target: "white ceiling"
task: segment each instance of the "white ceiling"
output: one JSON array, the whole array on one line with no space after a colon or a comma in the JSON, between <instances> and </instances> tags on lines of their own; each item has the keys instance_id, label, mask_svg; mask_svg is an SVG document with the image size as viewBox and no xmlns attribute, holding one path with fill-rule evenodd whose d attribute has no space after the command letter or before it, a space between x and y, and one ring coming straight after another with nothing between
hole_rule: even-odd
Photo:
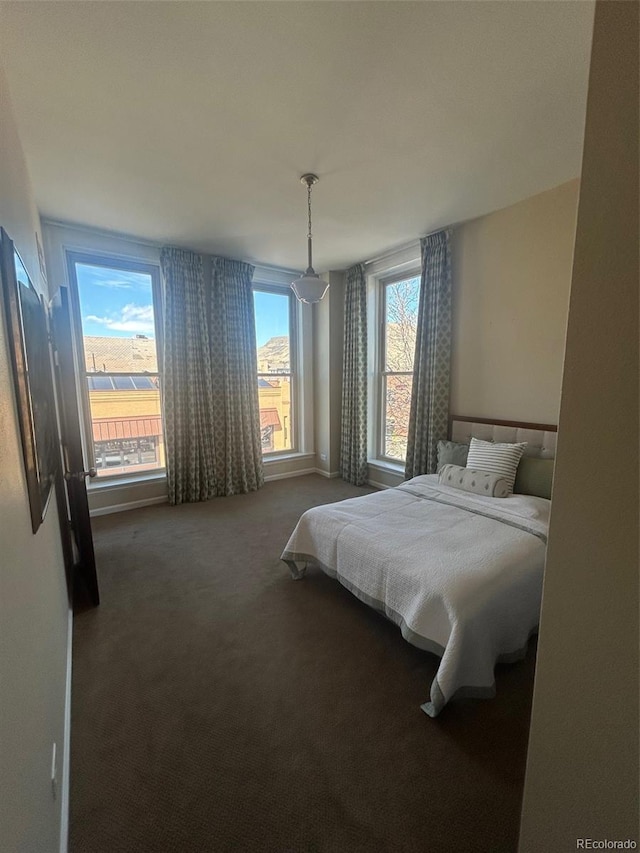
<instances>
[{"instance_id":1,"label":"white ceiling","mask_svg":"<svg viewBox=\"0 0 640 853\"><path fill-rule=\"evenodd\" d=\"M0 9L2 58L41 215L204 251L298 269L306 266L306 190L297 180L303 172L316 171L321 181L313 191L314 265L318 271L344 267L414 239L434 229L495 210L578 176L580 169L593 9L593 2L493 2L273 2L3 2Z\"/></svg>"}]
</instances>

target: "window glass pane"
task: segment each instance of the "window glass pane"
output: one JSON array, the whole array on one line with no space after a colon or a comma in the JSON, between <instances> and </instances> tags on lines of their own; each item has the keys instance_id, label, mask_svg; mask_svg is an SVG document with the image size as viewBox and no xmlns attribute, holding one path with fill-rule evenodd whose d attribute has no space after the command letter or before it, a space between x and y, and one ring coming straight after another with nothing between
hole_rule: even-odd
<instances>
[{"instance_id":1,"label":"window glass pane","mask_svg":"<svg viewBox=\"0 0 640 853\"><path fill-rule=\"evenodd\" d=\"M116 390L134 390L134 385L131 377L125 376L113 376L113 383Z\"/></svg>"},{"instance_id":2,"label":"window glass pane","mask_svg":"<svg viewBox=\"0 0 640 853\"><path fill-rule=\"evenodd\" d=\"M265 292L256 290L254 294L254 300L256 323L256 329L258 373L289 373L291 369L290 360L290 319L289 308L290 304L288 295Z\"/></svg>"},{"instance_id":3,"label":"window glass pane","mask_svg":"<svg viewBox=\"0 0 640 853\"><path fill-rule=\"evenodd\" d=\"M258 376L258 383L260 418L263 452L272 452L293 449L292 433L293 427L292 419L291 390L291 374L283 374L275 376Z\"/></svg>"},{"instance_id":4,"label":"window glass pane","mask_svg":"<svg viewBox=\"0 0 640 853\"><path fill-rule=\"evenodd\" d=\"M86 370L90 372L100 371L114 373L140 372L158 373L158 367L156 347L151 276L147 273L135 272L80 263L76 263L75 267L82 322Z\"/></svg>"},{"instance_id":5,"label":"window glass pane","mask_svg":"<svg viewBox=\"0 0 640 853\"><path fill-rule=\"evenodd\" d=\"M93 442L95 465L99 476L141 472L164 467L164 450L154 316L152 279L151 274L76 262L75 269L82 328L92 434L86 438ZM148 377L135 377L130 374L144 372L155 374Z\"/></svg>"},{"instance_id":6,"label":"window glass pane","mask_svg":"<svg viewBox=\"0 0 640 853\"><path fill-rule=\"evenodd\" d=\"M420 281L419 277L415 277L385 286L385 370L392 371L412 371L415 349Z\"/></svg>"},{"instance_id":7,"label":"window glass pane","mask_svg":"<svg viewBox=\"0 0 640 853\"><path fill-rule=\"evenodd\" d=\"M109 391L113 390L113 385L111 377L103 376L94 376L92 377L88 377L89 390L102 391Z\"/></svg>"},{"instance_id":8,"label":"window glass pane","mask_svg":"<svg viewBox=\"0 0 640 853\"><path fill-rule=\"evenodd\" d=\"M407 440L413 378L411 374L406 375L391 375L384 377L384 455L402 461L406 459Z\"/></svg>"},{"instance_id":9,"label":"window glass pane","mask_svg":"<svg viewBox=\"0 0 640 853\"><path fill-rule=\"evenodd\" d=\"M149 384L143 389L134 389L131 377L114 376L110 377L88 377L90 407L96 467L98 476L139 472L163 468L165 463L161 411L160 391L150 378L142 377ZM98 380L112 380L113 384L107 394L91 387ZM123 380L129 380L128 389L117 388Z\"/></svg>"},{"instance_id":10,"label":"window glass pane","mask_svg":"<svg viewBox=\"0 0 640 853\"><path fill-rule=\"evenodd\" d=\"M147 377L132 377L132 381L135 388L139 390L150 390L156 387L153 382L151 378Z\"/></svg>"},{"instance_id":11,"label":"window glass pane","mask_svg":"<svg viewBox=\"0 0 640 853\"><path fill-rule=\"evenodd\" d=\"M158 467L157 461L161 454L162 448L159 444L156 437L143 437L136 439L115 439L111 441L95 442L95 451L96 467L99 475L149 470Z\"/></svg>"},{"instance_id":12,"label":"window glass pane","mask_svg":"<svg viewBox=\"0 0 640 853\"><path fill-rule=\"evenodd\" d=\"M256 325L258 384L262 447L263 453L293 450L293 430L290 313L290 295L274 293L254 290Z\"/></svg>"}]
</instances>

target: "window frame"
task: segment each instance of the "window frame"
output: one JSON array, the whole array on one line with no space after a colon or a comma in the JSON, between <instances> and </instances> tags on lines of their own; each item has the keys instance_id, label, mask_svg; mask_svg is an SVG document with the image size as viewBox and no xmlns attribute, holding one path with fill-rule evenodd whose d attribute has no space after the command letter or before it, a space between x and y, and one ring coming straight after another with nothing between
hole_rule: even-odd
<instances>
[{"instance_id":1,"label":"window frame","mask_svg":"<svg viewBox=\"0 0 640 853\"><path fill-rule=\"evenodd\" d=\"M162 304L160 271L159 266L153 263L99 252L65 249L65 257L70 298L72 333L74 337L77 397L79 402L82 446L85 469L96 468L96 457L93 437L93 423L91 414L88 377L93 375L85 369L84 335L76 269L76 264L101 267L109 269L147 274L151 279L155 338L158 373L128 371L124 373L113 372L106 375L118 375L150 377L157 376L160 399L160 416L164 435L164 420L162 398L162 357L163 349L162 326ZM104 468L96 479L100 484L153 478L166 476L166 465L140 471L128 471L117 473L109 473Z\"/></svg>"},{"instance_id":2,"label":"window frame","mask_svg":"<svg viewBox=\"0 0 640 853\"><path fill-rule=\"evenodd\" d=\"M290 385L290 419L293 423L293 430L290 423L288 428L291 439L291 447L280 450L263 451L262 456L265 461L275 460L295 454L300 453L301 420L300 401L301 397L299 385L301 378L298 362L298 354L299 338L297 300L294 293L289 286L285 286L254 280L252 284L252 293L261 292L287 297L288 301L289 336L289 372L277 374L264 373L257 370L257 357L256 361L256 379L279 376L288 376ZM256 354L258 348L256 336Z\"/></svg>"},{"instance_id":3,"label":"window frame","mask_svg":"<svg viewBox=\"0 0 640 853\"><path fill-rule=\"evenodd\" d=\"M376 352L375 370L374 423L374 461L380 462L387 466L403 468L406 462L406 458L400 459L390 456L386 452L386 388L388 376L414 376L415 368L411 371L392 371L386 369L387 339L386 331L387 321L387 288L394 284L416 278L420 280L421 270L418 265L410 268L392 272L376 277L376 311L377 315L375 348Z\"/></svg>"}]
</instances>

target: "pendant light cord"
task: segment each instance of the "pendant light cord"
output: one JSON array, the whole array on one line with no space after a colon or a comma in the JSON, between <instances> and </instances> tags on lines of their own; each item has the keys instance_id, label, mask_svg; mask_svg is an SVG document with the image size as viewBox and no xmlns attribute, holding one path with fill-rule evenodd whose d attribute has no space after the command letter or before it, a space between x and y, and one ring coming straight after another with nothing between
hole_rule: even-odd
<instances>
[{"instance_id":1,"label":"pendant light cord","mask_svg":"<svg viewBox=\"0 0 640 853\"><path fill-rule=\"evenodd\" d=\"M312 231L311 208L311 195L312 183L307 183L308 197L308 268L307 272L313 272L312 259Z\"/></svg>"}]
</instances>

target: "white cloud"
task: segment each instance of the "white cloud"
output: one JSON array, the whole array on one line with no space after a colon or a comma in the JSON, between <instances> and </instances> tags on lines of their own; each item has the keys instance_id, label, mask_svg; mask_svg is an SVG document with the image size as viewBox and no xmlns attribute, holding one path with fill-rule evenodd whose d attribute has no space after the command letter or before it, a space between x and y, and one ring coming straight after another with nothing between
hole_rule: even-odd
<instances>
[{"instance_id":1,"label":"white cloud","mask_svg":"<svg viewBox=\"0 0 640 853\"><path fill-rule=\"evenodd\" d=\"M147 322L153 322L153 309L152 305L141 306L137 306L133 304L127 304L122 309L122 320L138 319Z\"/></svg>"},{"instance_id":2,"label":"white cloud","mask_svg":"<svg viewBox=\"0 0 640 853\"><path fill-rule=\"evenodd\" d=\"M131 303L126 305L120 310L119 314L115 314L110 317L100 317L96 315L87 315L84 320L102 325L111 330L116 331L122 331L140 334L148 334L154 332L153 312L153 305L137 306Z\"/></svg>"},{"instance_id":3,"label":"white cloud","mask_svg":"<svg viewBox=\"0 0 640 853\"><path fill-rule=\"evenodd\" d=\"M103 287L111 289L133 289L133 285L119 280L105 280L101 281L96 281L92 283L98 287Z\"/></svg>"}]
</instances>

